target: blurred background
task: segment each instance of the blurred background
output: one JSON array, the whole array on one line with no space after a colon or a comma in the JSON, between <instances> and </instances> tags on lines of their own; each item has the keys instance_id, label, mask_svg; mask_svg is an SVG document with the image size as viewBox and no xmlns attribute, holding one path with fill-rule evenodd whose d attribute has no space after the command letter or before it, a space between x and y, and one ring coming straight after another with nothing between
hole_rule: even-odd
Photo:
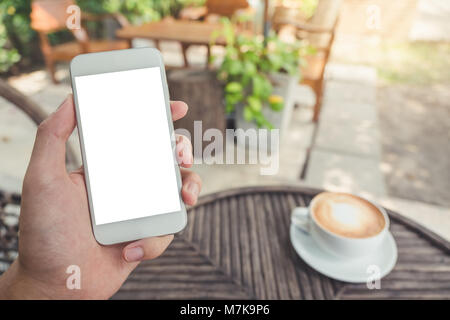
<instances>
[{"instance_id":1,"label":"blurred background","mask_svg":"<svg viewBox=\"0 0 450 320\"><path fill-rule=\"evenodd\" d=\"M260 176L259 165L196 164L194 168L204 179L204 194L232 187L263 184L302 184L313 187L351 192L372 198L450 239L450 2L446 0L241 0L111 0L89 1L43 0L37 1L1 0L0 9L0 190L20 193L22 181L32 148L37 123L54 110L71 90L67 62L78 53L153 45L163 51L172 99L186 100L190 106L190 116L177 126L190 130L194 120L202 120L205 128L247 127L248 123L261 127L269 119L275 119L269 124L282 130L279 154L280 169L276 175ZM295 58L282 54L284 44L277 44L279 50L258 58L245 53L256 49L264 36L274 43L300 41L303 49ZM240 97L253 73L272 82L272 96L257 95L253 84L256 102ZM67 23L78 12L69 5L79 5L83 28L69 30ZM80 164L76 132L71 138L73 166ZM228 23L235 29L235 45L230 44L230 34L215 34ZM294 67L300 72L274 84L272 73L286 74ZM260 108L276 111L276 101L284 101L284 109L277 113L282 118L277 120ZM228 62L233 59L243 64L237 66ZM246 40L238 40L238 34L247 35ZM240 50L235 59L232 46ZM239 86L227 86L232 82Z\"/></svg>"}]
</instances>

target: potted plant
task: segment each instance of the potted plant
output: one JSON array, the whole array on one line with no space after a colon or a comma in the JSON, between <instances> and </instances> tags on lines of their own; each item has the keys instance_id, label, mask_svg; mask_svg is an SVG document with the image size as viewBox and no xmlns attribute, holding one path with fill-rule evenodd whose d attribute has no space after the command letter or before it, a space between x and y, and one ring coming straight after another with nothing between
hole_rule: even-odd
<instances>
[{"instance_id":1,"label":"potted plant","mask_svg":"<svg viewBox=\"0 0 450 320\"><path fill-rule=\"evenodd\" d=\"M285 43L276 34L271 34L265 39L261 36L251 36L243 34L237 34L230 20L223 19L221 29L213 34L213 43L220 35L226 39L225 55L218 70L218 77L224 84L226 113L235 113L235 127L246 130L250 128L259 128L278 129L282 132L287 127L293 107L292 93L299 80L299 66L301 58L308 48L299 42Z\"/></svg>"}]
</instances>

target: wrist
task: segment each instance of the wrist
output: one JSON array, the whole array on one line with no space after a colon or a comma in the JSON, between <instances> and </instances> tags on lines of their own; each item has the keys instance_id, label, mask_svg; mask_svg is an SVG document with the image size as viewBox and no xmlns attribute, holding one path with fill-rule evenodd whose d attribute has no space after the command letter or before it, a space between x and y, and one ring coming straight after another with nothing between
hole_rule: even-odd
<instances>
[{"instance_id":1,"label":"wrist","mask_svg":"<svg viewBox=\"0 0 450 320\"><path fill-rule=\"evenodd\" d=\"M61 289L54 288L28 276L21 269L17 260L16 260L4 274L0 278L0 300L8 300L45 299L64 299L69 297L63 297Z\"/></svg>"}]
</instances>

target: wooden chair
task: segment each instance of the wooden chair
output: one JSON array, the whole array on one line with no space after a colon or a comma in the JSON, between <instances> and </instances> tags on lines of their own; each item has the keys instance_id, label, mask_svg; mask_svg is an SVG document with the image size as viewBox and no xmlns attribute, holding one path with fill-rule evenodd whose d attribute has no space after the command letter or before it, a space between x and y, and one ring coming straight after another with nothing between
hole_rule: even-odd
<instances>
[{"instance_id":1,"label":"wooden chair","mask_svg":"<svg viewBox=\"0 0 450 320\"><path fill-rule=\"evenodd\" d=\"M306 39L310 45L317 50L316 54L306 57L307 65L301 69L302 79L301 83L311 87L316 96L316 102L314 106L313 122L317 122L320 112L321 105L323 97L324 75L326 65L328 61L335 36L335 31L338 21L341 0L319 0L316 10L312 17L308 20L304 20L302 15L296 9L281 7L276 8L272 20L274 29L282 36L287 37L291 35L299 39Z\"/></svg>"},{"instance_id":2,"label":"wooden chair","mask_svg":"<svg viewBox=\"0 0 450 320\"><path fill-rule=\"evenodd\" d=\"M32 4L31 21L31 27L38 32L40 39L41 50L44 56L45 62L53 82L58 83L55 74L55 63L59 61L69 61L78 54L129 48L131 44L127 41L105 40L91 40L85 28L81 24L80 29L70 30L76 40L74 41L52 46L47 35L54 32L66 29L66 21L70 14L66 12L68 6L74 5L74 0L33 0ZM119 14L91 15L93 14L81 13L81 20L100 20L106 18L113 18L118 21L122 27L128 24L126 18Z\"/></svg>"}]
</instances>

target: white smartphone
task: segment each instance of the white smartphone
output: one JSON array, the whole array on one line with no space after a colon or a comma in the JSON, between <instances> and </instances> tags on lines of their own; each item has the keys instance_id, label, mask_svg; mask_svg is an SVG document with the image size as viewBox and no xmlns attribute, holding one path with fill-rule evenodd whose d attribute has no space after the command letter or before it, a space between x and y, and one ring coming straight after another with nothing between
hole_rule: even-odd
<instances>
[{"instance_id":1,"label":"white smartphone","mask_svg":"<svg viewBox=\"0 0 450 320\"><path fill-rule=\"evenodd\" d=\"M71 61L70 69L76 113L93 233L98 242L106 245L179 232L184 228L187 222L186 210L181 197L182 182L175 154L176 141L174 135L165 70L160 52L152 48L131 49L78 55Z\"/></svg>"}]
</instances>

